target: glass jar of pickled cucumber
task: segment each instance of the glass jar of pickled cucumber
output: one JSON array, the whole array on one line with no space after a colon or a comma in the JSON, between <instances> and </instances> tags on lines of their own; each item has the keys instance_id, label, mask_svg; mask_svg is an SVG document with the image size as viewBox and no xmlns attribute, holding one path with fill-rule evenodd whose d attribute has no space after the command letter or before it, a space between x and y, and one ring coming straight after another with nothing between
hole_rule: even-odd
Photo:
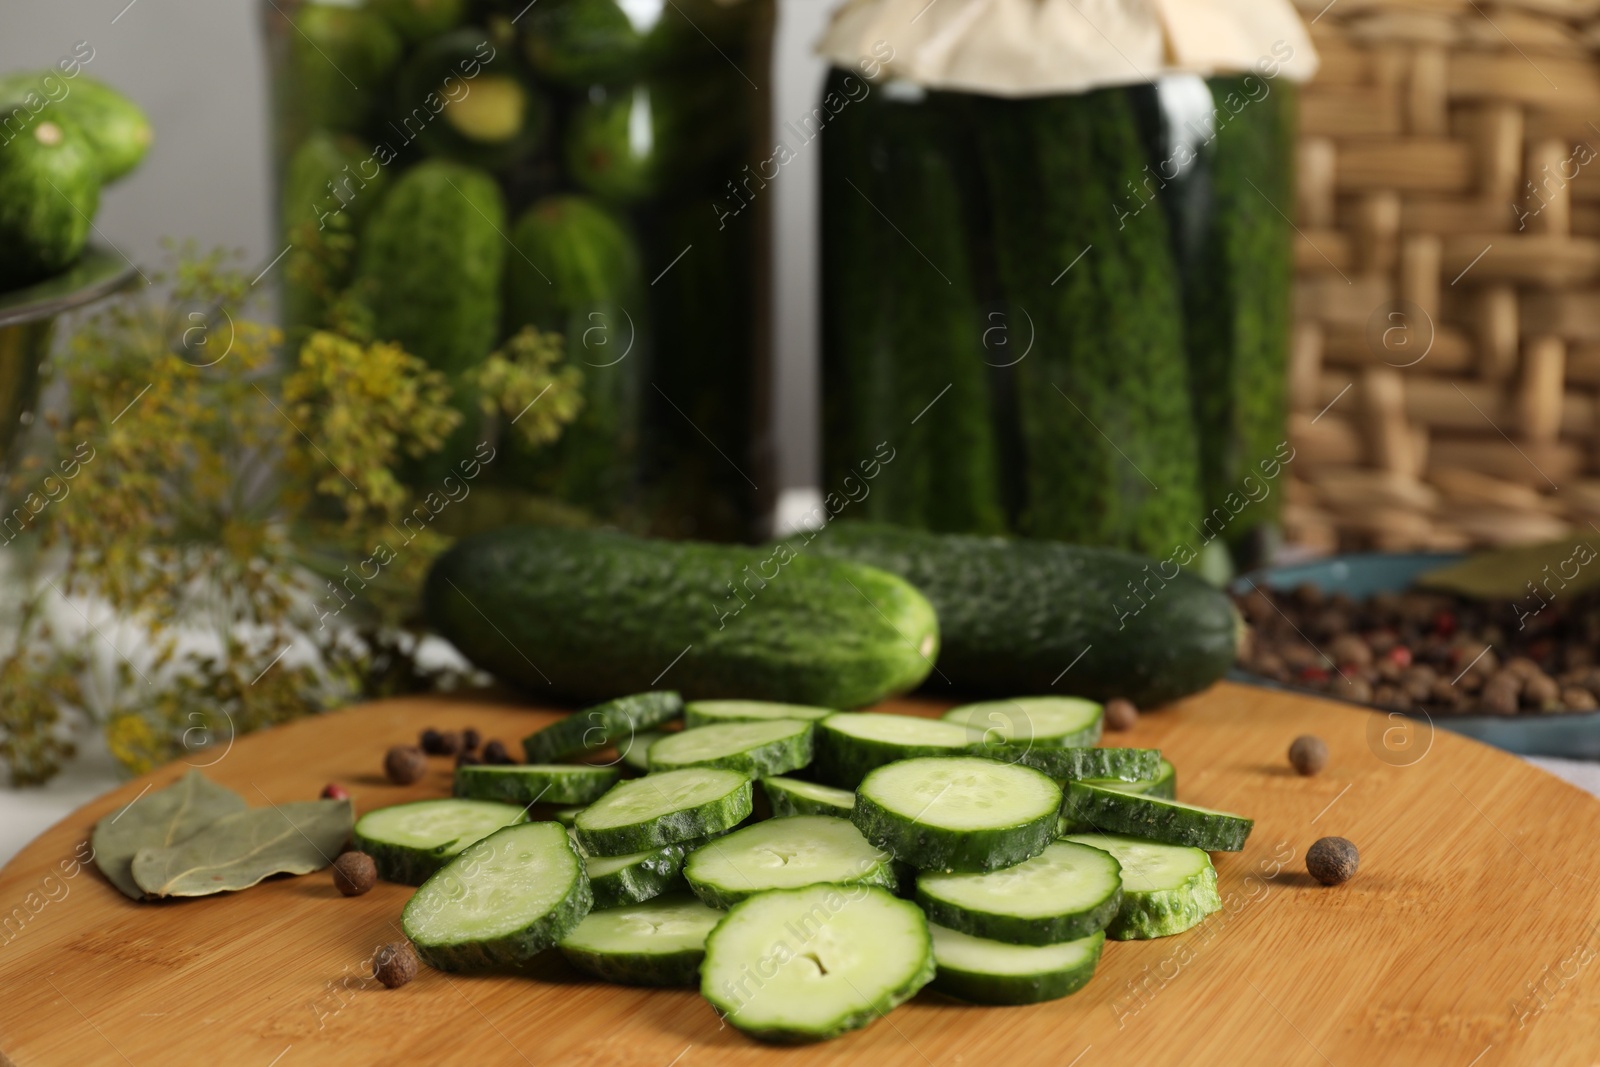
<instances>
[{"instance_id":1,"label":"glass jar of pickled cucumber","mask_svg":"<svg viewBox=\"0 0 1600 1067\"><path fill-rule=\"evenodd\" d=\"M360 304L377 339L395 341L450 377L466 422L458 448L476 428L470 372L525 325L562 335L566 363L582 372L582 409L554 444L533 448L505 430L488 479L506 517L552 515L667 536L738 540L754 526L752 419L762 364L764 210L729 212L728 192L767 139L774 0L323 0L262 0L274 106L273 137L283 243L289 247L280 273L286 334L292 345Z\"/></svg>"}]
</instances>

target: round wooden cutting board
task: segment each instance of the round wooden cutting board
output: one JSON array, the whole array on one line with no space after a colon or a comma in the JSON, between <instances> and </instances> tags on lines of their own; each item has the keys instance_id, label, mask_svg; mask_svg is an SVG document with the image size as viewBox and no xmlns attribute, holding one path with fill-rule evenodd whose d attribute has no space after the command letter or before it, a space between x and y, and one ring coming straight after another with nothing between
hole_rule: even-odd
<instances>
[{"instance_id":1,"label":"round wooden cutting board","mask_svg":"<svg viewBox=\"0 0 1600 1067\"><path fill-rule=\"evenodd\" d=\"M1226 684L1153 715L1106 743L1160 747L1177 766L1179 798L1252 815L1257 825L1243 853L1215 856L1226 908L1192 931L1153 942L1108 943L1093 982L1067 999L1030 1007L983 1009L926 992L866 1029L820 1047L767 1048L724 1026L695 991L615 987L584 979L551 952L525 977L454 977L428 970L393 992L364 976L375 946L399 937L398 915L411 889L386 884L359 898L340 898L326 872L272 881L238 894L155 904L128 901L91 866L77 867L93 825L188 770L176 764L129 783L78 810L31 844L0 873L0 1053L15 1066L103 1064L381 1065L490 1064L675 1067L727 1064L1002 1065L1413 1065L1592 1064L1600 1062L1600 802L1515 758L1447 733L1328 702ZM361 706L249 737L193 761L254 805L313 798L329 780L346 784L359 811L448 792L450 760L436 759L423 783L393 787L378 772L386 746L414 740L421 727L476 728L511 745L557 713L458 698L401 700ZM1320 887L1304 873L1304 850L1322 835L1345 835L1361 847L1361 873L1344 887ZM1312 731L1327 740L1332 758L1320 777L1296 777L1284 759L1291 738ZM945 705L900 700L885 709L931 715Z\"/></svg>"}]
</instances>

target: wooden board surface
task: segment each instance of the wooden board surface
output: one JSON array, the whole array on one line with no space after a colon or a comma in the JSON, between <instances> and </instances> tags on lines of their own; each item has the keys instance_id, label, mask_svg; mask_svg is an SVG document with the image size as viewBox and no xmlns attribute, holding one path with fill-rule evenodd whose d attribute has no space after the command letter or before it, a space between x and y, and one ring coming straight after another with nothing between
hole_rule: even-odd
<instances>
[{"instance_id":1,"label":"wooden board surface","mask_svg":"<svg viewBox=\"0 0 1600 1067\"><path fill-rule=\"evenodd\" d=\"M535 978L469 978L428 971L396 992L362 977L375 946L400 936L396 920L410 889L385 884L361 898L339 898L326 872L268 883L242 893L173 903L134 904L89 867L70 874L94 823L187 769L169 766L86 805L32 843L0 873L0 1052L17 1067L78 1064L340 1064L559 1064L579 1067L845 1063L882 1067L1140 1064L1407 1065L1596 1064L1600 1051L1600 802L1515 758L1466 740L1332 703L1226 684L1151 716L1112 742L1161 747L1179 768L1179 798L1254 815L1257 827L1243 853L1215 857L1227 909L1177 938L1107 945L1099 972L1085 990L1058 1002L1023 1008L972 1008L927 992L867 1029L830 1044L795 1050L766 1048L725 1027L694 991L635 990L585 981L551 953ZM414 787L392 787L377 773L385 747L414 739L420 727L475 727L513 742L551 713L457 699L396 701L359 707L240 740L204 772L256 804L311 798L331 779L347 784L360 811L447 791L448 759ZM1349 836L1362 850L1361 874L1343 888L1318 887L1303 871L1305 847L1326 834ZM1319 778L1291 774L1283 756L1292 737L1308 731L1327 739L1333 758ZM902 700L891 709L932 714L943 705Z\"/></svg>"}]
</instances>

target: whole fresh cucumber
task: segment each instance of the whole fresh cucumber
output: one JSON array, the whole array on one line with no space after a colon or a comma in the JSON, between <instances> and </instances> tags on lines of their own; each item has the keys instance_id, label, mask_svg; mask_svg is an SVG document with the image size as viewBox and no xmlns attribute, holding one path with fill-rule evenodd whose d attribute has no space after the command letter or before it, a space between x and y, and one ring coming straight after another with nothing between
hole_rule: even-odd
<instances>
[{"instance_id":1,"label":"whole fresh cucumber","mask_svg":"<svg viewBox=\"0 0 1600 1067\"><path fill-rule=\"evenodd\" d=\"M92 144L74 121L46 110L0 146L0 291L32 284L67 268L79 257L86 243L99 200L101 175ZM12 114L12 107L3 107L0 114Z\"/></svg>"},{"instance_id":2,"label":"whole fresh cucumber","mask_svg":"<svg viewBox=\"0 0 1600 1067\"><path fill-rule=\"evenodd\" d=\"M939 646L938 624L929 602L905 581L870 567L795 554L785 546L753 547L643 540L612 532L510 527L462 540L435 563L424 588L426 619L477 665L512 683L573 698L594 699L669 685L691 699L738 697L856 708L917 686L928 674Z\"/></svg>"},{"instance_id":3,"label":"whole fresh cucumber","mask_svg":"<svg viewBox=\"0 0 1600 1067\"><path fill-rule=\"evenodd\" d=\"M1205 688L1225 674L1235 656L1238 617L1224 593L1168 563L1116 550L1043 541L929 533L880 524L834 523L800 552L875 566L904 578L929 598L938 614L942 645L938 675L959 689L991 694L1060 693L1102 700L1121 696L1142 707L1161 704ZM799 536L787 543L798 549Z\"/></svg>"},{"instance_id":4,"label":"whole fresh cucumber","mask_svg":"<svg viewBox=\"0 0 1600 1067\"><path fill-rule=\"evenodd\" d=\"M330 3L309 3L297 9L292 16L294 32L289 37L289 77L283 81L292 115L306 128L358 132L372 119L389 96L389 82L405 48L400 37L382 17L366 9Z\"/></svg>"},{"instance_id":5,"label":"whole fresh cucumber","mask_svg":"<svg viewBox=\"0 0 1600 1067\"><path fill-rule=\"evenodd\" d=\"M70 80L61 79L53 69L17 72L0 77L0 98L12 99L34 112L43 108L49 116L64 115L78 126L95 155L103 184L109 184L123 177L137 167L146 154L153 138L153 132L147 116L135 103L111 87L81 74ZM14 107L5 110L15 123Z\"/></svg>"}]
</instances>

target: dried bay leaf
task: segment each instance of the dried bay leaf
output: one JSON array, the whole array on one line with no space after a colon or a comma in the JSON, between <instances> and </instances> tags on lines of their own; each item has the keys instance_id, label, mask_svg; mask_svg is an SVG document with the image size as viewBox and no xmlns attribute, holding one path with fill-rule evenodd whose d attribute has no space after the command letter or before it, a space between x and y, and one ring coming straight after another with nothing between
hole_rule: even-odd
<instances>
[{"instance_id":1,"label":"dried bay leaf","mask_svg":"<svg viewBox=\"0 0 1600 1067\"><path fill-rule=\"evenodd\" d=\"M133 899L143 899L145 894L136 882L131 869L135 855L143 848L167 848L186 840L214 821L247 808L245 800L239 795L191 770L179 781L161 790L142 795L115 814L102 819L96 824L91 839L95 864L114 886Z\"/></svg>"},{"instance_id":2,"label":"dried bay leaf","mask_svg":"<svg viewBox=\"0 0 1600 1067\"><path fill-rule=\"evenodd\" d=\"M1600 566L1590 566L1600 555L1600 536L1582 535L1559 541L1475 553L1459 562L1431 570L1418 577L1414 584L1420 588L1488 600L1526 600L1531 608L1557 594L1571 596L1600 586Z\"/></svg>"},{"instance_id":3,"label":"dried bay leaf","mask_svg":"<svg viewBox=\"0 0 1600 1067\"><path fill-rule=\"evenodd\" d=\"M349 800L316 800L249 809L224 816L184 841L169 847L142 847L133 859L132 874L139 887L151 896L192 897L247 888L276 873L304 874L327 867L343 847L353 827L353 810Z\"/></svg>"}]
</instances>

